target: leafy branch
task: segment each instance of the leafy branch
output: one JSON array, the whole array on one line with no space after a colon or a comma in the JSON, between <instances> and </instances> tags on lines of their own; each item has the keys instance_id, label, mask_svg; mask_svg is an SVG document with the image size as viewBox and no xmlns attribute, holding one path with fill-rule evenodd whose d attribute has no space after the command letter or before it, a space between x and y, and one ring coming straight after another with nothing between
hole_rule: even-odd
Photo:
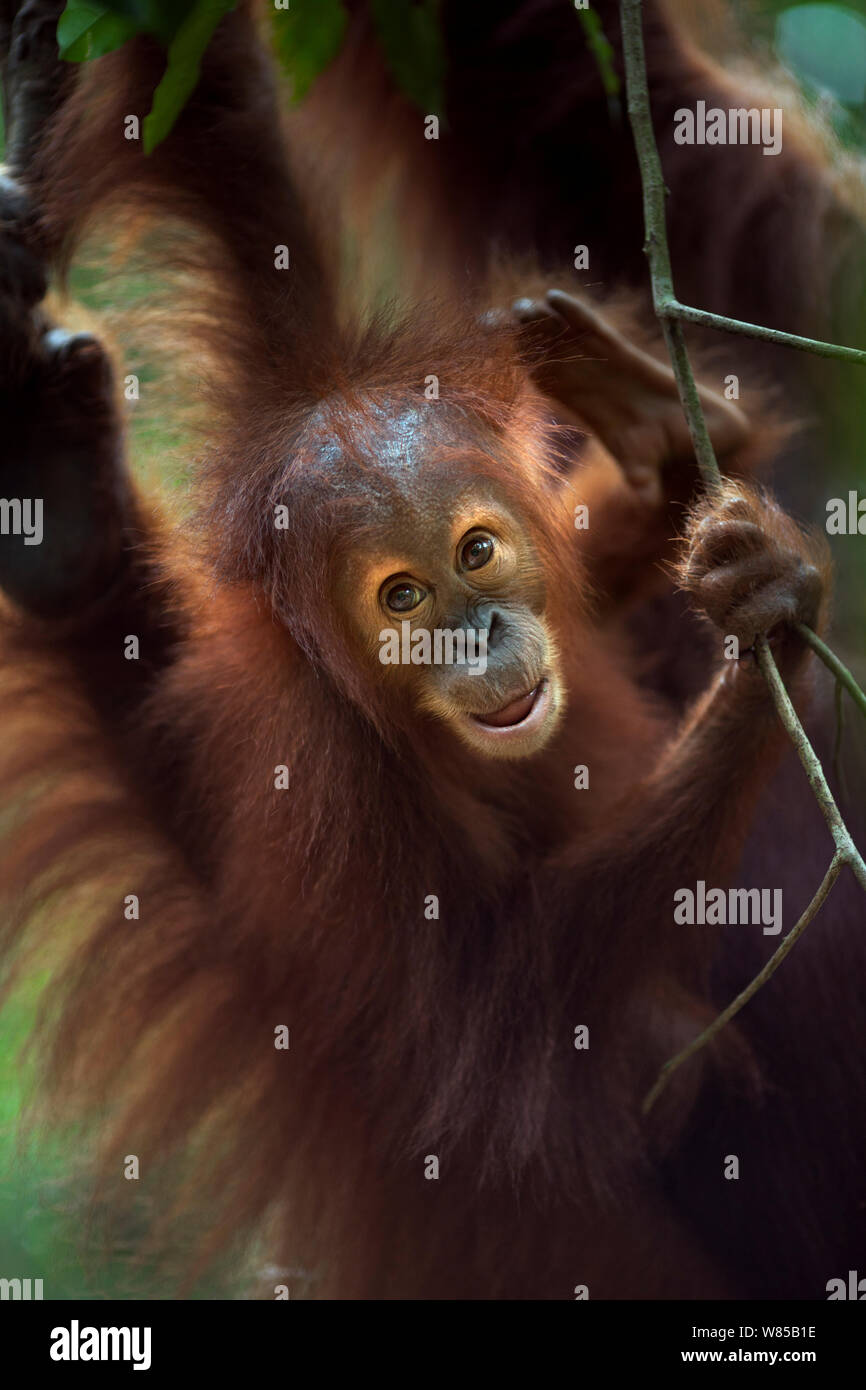
<instances>
[{"instance_id":1,"label":"leafy branch","mask_svg":"<svg viewBox=\"0 0 866 1390\"><path fill-rule=\"evenodd\" d=\"M65 62L82 63L106 55L140 34L152 36L166 49L166 67L142 126L144 152L148 154L167 137L195 88L208 46L223 16L237 8L238 0L67 0L57 25L58 52ZM444 46L440 29L440 0L371 0L371 16L383 55L398 88L424 113L438 113L444 121ZM293 99L299 101L341 50L350 18L343 0L286 0L269 6L271 40L280 63L291 82ZM593 31L602 62L604 38Z\"/></svg>"},{"instance_id":2,"label":"leafy branch","mask_svg":"<svg viewBox=\"0 0 866 1390\"><path fill-rule=\"evenodd\" d=\"M866 352L783 333L682 305L675 296L666 227L664 178L651 118L642 27L642 0L620 0L627 106L640 169L645 229L645 250L649 261L654 309L662 327L702 480L710 493L721 489L722 477L706 425L681 325L683 320L766 340L825 356L866 364ZM679 1066L703 1049L773 975L824 903L843 867L849 867L866 892L866 863L856 847L832 795L824 771L789 698L765 634L756 639L755 655L781 720L797 752L836 847L823 881L802 915L757 976L699 1036L664 1064L642 1107L647 1114ZM849 671L811 629L798 623L797 630L866 715L866 696Z\"/></svg>"}]
</instances>

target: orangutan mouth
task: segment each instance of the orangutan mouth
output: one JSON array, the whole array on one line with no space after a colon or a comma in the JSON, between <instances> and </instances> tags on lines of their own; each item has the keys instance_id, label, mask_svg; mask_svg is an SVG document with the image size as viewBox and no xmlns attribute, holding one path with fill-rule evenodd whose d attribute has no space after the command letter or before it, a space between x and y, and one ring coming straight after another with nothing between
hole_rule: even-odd
<instances>
[{"instance_id":1,"label":"orangutan mouth","mask_svg":"<svg viewBox=\"0 0 866 1390\"><path fill-rule=\"evenodd\" d=\"M526 723L537 709L540 716L543 712L541 707L545 704L548 693L548 682L544 678L528 692L512 700L502 707L483 715L473 715L475 721L486 728L506 730Z\"/></svg>"}]
</instances>

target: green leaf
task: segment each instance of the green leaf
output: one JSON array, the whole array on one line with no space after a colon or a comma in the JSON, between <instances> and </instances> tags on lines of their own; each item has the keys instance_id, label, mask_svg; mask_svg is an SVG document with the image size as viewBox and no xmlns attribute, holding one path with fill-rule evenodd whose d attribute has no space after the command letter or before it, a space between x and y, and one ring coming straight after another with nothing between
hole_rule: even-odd
<instances>
[{"instance_id":1,"label":"green leaf","mask_svg":"<svg viewBox=\"0 0 866 1390\"><path fill-rule=\"evenodd\" d=\"M116 14L125 17L133 23L137 32L149 33L161 39L167 48L195 6L197 0L103 0L104 4Z\"/></svg>"},{"instance_id":2,"label":"green leaf","mask_svg":"<svg viewBox=\"0 0 866 1390\"><path fill-rule=\"evenodd\" d=\"M168 46L196 4L196 0L67 0L66 7L58 20L57 37L60 54L66 61L83 62L113 51L138 33L147 33L155 36Z\"/></svg>"},{"instance_id":3,"label":"green leaf","mask_svg":"<svg viewBox=\"0 0 866 1390\"><path fill-rule=\"evenodd\" d=\"M57 30L58 48L62 57L66 57L68 50L97 22L106 15L107 9L103 4L91 3L82 3L82 0L67 0L66 8L58 19Z\"/></svg>"},{"instance_id":4,"label":"green leaf","mask_svg":"<svg viewBox=\"0 0 866 1390\"><path fill-rule=\"evenodd\" d=\"M234 8L238 0L196 0L195 4L179 28L169 47L166 71L155 91L151 110L143 123L143 146L146 154L151 153L170 131L198 81L203 55L217 26L224 15Z\"/></svg>"},{"instance_id":5,"label":"green leaf","mask_svg":"<svg viewBox=\"0 0 866 1390\"><path fill-rule=\"evenodd\" d=\"M596 63L605 91L609 99L616 98L620 90L620 82L614 66L614 50L607 37L598 14L593 9L580 9L577 13L583 28L588 45Z\"/></svg>"},{"instance_id":6,"label":"green leaf","mask_svg":"<svg viewBox=\"0 0 866 1390\"><path fill-rule=\"evenodd\" d=\"M81 62L100 57L121 47L136 31L130 23L112 15L106 14L95 22L77 41L70 45L62 55L65 61L74 62Z\"/></svg>"},{"instance_id":7,"label":"green leaf","mask_svg":"<svg viewBox=\"0 0 866 1390\"><path fill-rule=\"evenodd\" d=\"M291 8L272 10L271 21L276 51L282 67L291 78L293 100L300 100L338 53L349 21L341 0L292 0Z\"/></svg>"},{"instance_id":8,"label":"green leaf","mask_svg":"<svg viewBox=\"0 0 866 1390\"><path fill-rule=\"evenodd\" d=\"M67 62L81 62L101 56L118 48L136 32L134 24L129 20L110 13L105 5L91 2L83 3L79 0L70 0L58 21L57 37L60 56Z\"/></svg>"},{"instance_id":9,"label":"green leaf","mask_svg":"<svg viewBox=\"0 0 866 1390\"><path fill-rule=\"evenodd\" d=\"M444 83L445 57L439 21L440 0L371 0L371 7L379 39L389 67L397 84L407 97L425 114L442 114L444 106Z\"/></svg>"},{"instance_id":10,"label":"green leaf","mask_svg":"<svg viewBox=\"0 0 866 1390\"><path fill-rule=\"evenodd\" d=\"M108 11L130 23L135 33L148 33L160 38L167 47L196 4L196 0L76 0L76 4L66 7L78 9L86 5Z\"/></svg>"}]
</instances>

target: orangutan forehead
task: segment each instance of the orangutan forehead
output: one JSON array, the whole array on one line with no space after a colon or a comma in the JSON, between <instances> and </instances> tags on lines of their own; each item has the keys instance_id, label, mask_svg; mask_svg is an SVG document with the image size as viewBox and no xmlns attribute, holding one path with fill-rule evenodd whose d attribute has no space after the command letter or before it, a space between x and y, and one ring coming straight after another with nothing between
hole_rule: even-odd
<instances>
[{"instance_id":1,"label":"orangutan forehead","mask_svg":"<svg viewBox=\"0 0 866 1390\"><path fill-rule=\"evenodd\" d=\"M448 402L383 398L363 394L350 400L344 397L330 397L316 408L308 421L308 434L315 439L318 459L338 472L341 468L350 473L362 468L366 479L372 470L379 470L397 479L421 472L434 460L459 462L458 454L475 445L480 451L495 445L491 431Z\"/></svg>"},{"instance_id":2,"label":"orangutan forehead","mask_svg":"<svg viewBox=\"0 0 866 1390\"><path fill-rule=\"evenodd\" d=\"M333 396L319 405L309 420L306 433L313 445L308 449L301 447L293 471L296 486L311 487L335 500L363 495L370 521L418 511L428 516L453 509L467 493L491 491L489 475L495 462L496 440L480 423L468 429L466 415L443 402L379 400L366 395L354 401Z\"/></svg>"}]
</instances>

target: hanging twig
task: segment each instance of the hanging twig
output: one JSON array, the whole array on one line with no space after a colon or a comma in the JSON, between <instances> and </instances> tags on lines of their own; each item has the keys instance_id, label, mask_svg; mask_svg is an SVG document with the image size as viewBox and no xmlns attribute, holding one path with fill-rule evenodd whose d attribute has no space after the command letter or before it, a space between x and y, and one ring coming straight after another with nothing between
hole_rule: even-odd
<instances>
[{"instance_id":1,"label":"hanging twig","mask_svg":"<svg viewBox=\"0 0 866 1390\"><path fill-rule=\"evenodd\" d=\"M863 714L866 715L866 696L850 671L814 632L804 624L799 623L795 625L798 632L835 676L839 686L847 690Z\"/></svg>"},{"instance_id":2,"label":"hanging twig","mask_svg":"<svg viewBox=\"0 0 866 1390\"><path fill-rule=\"evenodd\" d=\"M767 341L822 357L846 361L866 366L866 350L830 343L735 319L683 304L673 297L665 300L657 311L660 316L698 324L734 334Z\"/></svg>"},{"instance_id":3,"label":"hanging twig","mask_svg":"<svg viewBox=\"0 0 866 1390\"><path fill-rule=\"evenodd\" d=\"M640 167L645 228L645 250L649 260L654 308L661 323L702 479L710 492L720 489L722 478L706 425L681 326L683 319L807 350L822 355L866 363L866 352L785 334L682 306L675 297L666 228L664 179L651 118L643 38L641 0L620 0L628 112ZM866 863L858 851L833 798L821 764L792 705L765 636L760 636L755 644L756 658L782 722L796 749L835 843L835 852L820 887L790 933L756 977L694 1041L665 1063L643 1106L646 1114L664 1089L673 1073L721 1030L770 978L823 904L842 868L847 865L866 892ZM810 629L797 623L797 630L866 713L866 697L848 670Z\"/></svg>"},{"instance_id":4,"label":"hanging twig","mask_svg":"<svg viewBox=\"0 0 866 1390\"><path fill-rule=\"evenodd\" d=\"M734 1017L775 972L805 929L823 905L843 865L842 855L838 852L832 860L819 889L800 918L758 974L749 984L718 1016L713 1022L686 1047L663 1065L656 1080L643 1105L643 1114L648 1113L676 1070L691 1057L706 1046Z\"/></svg>"}]
</instances>

